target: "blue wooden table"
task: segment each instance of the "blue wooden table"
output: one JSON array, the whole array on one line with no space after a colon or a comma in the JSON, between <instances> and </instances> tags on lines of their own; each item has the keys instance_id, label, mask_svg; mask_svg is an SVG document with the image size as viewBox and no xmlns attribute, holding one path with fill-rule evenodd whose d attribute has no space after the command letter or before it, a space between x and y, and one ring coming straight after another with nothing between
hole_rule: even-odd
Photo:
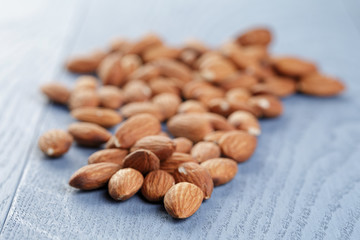
<instances>
[{"instance_id":1,"label":"blue wooden table","mask_svg":"<svg viewBox=\"0 0 360 240\"><path fill-rule=\"evenodd\" d=\"M360 239L360 2L356 0L304 0L300 1L276 0L269 1L253 0L193 1L189 0L167 1L134 1L10 0L0 2L0 230L2 239ZM347 90L340 98L322 99L297 95L284 100L285 112L281 118L261 121L263 133L259 138L259 145L253 157L245 163L240 165L236 178L230 183L215 189L212 198L204 203L196 214L189 219L180 221L172 219L161 205L149 204L138 195L125 202L112 201L105 190L80 192L68 186L68 179L76 169L86 164L87 156L96 150L74 147L63 158L50 160L45 158L37 147L37 139L43 131L53 128L67 128L68 124L74 121L63 108L49 105L38 89L41 84L55 79L71 85L76 77L63 69L64 60L72 54L86 52L96 47L107 45L109 40L117 36L138 37L151 30L161 34L170 44L180 44L190 36L201 39L213 46L218 45L241 30L259 24L266 24L273 29L275 36L272 51L277 54L292 54L315 60L324 72L341 77L347 86Z\"/></svg>"}]
</instances>

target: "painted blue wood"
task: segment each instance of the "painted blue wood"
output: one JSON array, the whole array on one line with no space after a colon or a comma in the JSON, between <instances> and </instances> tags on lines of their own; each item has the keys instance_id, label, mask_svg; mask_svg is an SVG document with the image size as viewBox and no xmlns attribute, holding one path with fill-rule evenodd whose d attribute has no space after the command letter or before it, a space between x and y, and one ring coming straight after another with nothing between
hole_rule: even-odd
<instances>
[{"instance_id":1,"label":"painted blue wood","mask_svg":"<svg viewBox=\"0 0 360 240\"><path fill-rule=\"evenodd\" d=\"M27 34L25 40L13 37L10 41L0 37L0 52L10 49L14 44L31 50L37 41L42 41L42 52L27 50L26 56L12 54L10 50L1 56L0 86L1 123L0 128L2 173L0 177L1 220L5 222L0 236L4 239L221 239L360 239L360 233L360 138L359 85L360 33L345 4L340 1L259 1L189 1L95 1L89 4L88 12L81 6L70 8L70 1L58 1L56 7L41 1L35 2L49 11L37 11L36 18L28 18L24 26L38 26L39 35L31 34L25 29L12 28L13 34ZM69 84L76 77L62 71L62 61L67 54L84 52L107 43L112 37L119 36L137 37L151 29L163 35L170 43L179 44L189 36L197 37L214 46L219 44L242 29L265 22L273 28L276 35L273 51L278 54L293 54L314 59L325 72L339 76L347 83L348 91L338 98L321 99L299 95L285 99L285 113L281 118L261 121L263 133L259 138L259 145L254 156L244 164L239 165L239 173L231 183L216 188L211 199L204 202L197 213L187 220L178 221L171 218L161 205L147 203L139 194L125 202L115 202L108 196L105 189L91 192L80 192L68 186L67 182L73 171L86 164L87 156L96 150L74 147L61 159L46 159L36 147L36 139L42 131L56 127L65 129L72 120L64 108L46 104L46 100L38 94L37 85L44 81L57 77ZM57 23L58 32L52 32L51 16L57 12L65 25ZM0 16L0 27L8 26L9 21L4 21ZM53 56L50 51L58 47L57 56ZM50 42L53 36L58 36L55 44ZM68 28L76 20L77 27ZM86 18L74 17L82 13ZM13 56L10 62L4 57ZM18 88L23 83L27 88ZM21 174L21 182L16 184Z\"/></svg>"}]
</instances>

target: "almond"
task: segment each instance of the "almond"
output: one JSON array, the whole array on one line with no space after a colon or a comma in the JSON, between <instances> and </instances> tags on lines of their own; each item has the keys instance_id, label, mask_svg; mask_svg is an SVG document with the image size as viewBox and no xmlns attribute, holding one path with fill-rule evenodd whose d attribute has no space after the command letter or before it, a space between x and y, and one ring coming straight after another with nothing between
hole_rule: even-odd
<instances>
[{"instance_id":1,"label":"almond","mask_svg":"<svg viewBox=\"0 0 360 240\"><path fill-rule=\"evenodd\" d=\"M228 117L228 122L233 125L236 129L247 131L248 133L253 135L258 136L261 134L261 130L259 122L255 116L248 112L244 111L237 111L233 113Z\"/></svg>"},{"instance_id":2,"label":"almond","mask_svg":"<svg viewBox=\"0 0 360 240\"><path fill-rule=\"evenodd\" d=\"M43 153L50 157L58 157L66 153L72 145L73 139L71 135L65 131L57 129L53 129L46 132L40 137L38 143L39 147Z\"/></svg>"},{"instance_id":3,"label":"almond","mask_svg":"<svg viewBox=\"0 0 360 240\"><path fill-rule=\"evenodd\" d=\"M251 92L247 89L246 88L242 88L238 87L239 88L234 88L227 91L225 95L225 99L230 103L231 102L245 102L252 96Z\"/></svg>"},{"instance_id":4,"label":"almond","mask_svg":"<svg viewBox=\"0 0 360 240\"><path fill-rule=\"evenodd\" d=\"M95 71L100 63L105 57L106 55L104 52L100 51L96 51L88 55L80 56L78 56L73 58L68 61L66 66L69 71L77 73L90 73L95 72Z\"/></svg>"},{"instance_id":5,"label":"almond","mask_svg":"<svg viewBox=\"0 0 360 240\"><path fill-rule=\"evenodd\" d=\"M208 103L208 105L209 111L226 117L233 112L231 106L226 99L220 98L214 98L216 99L211 99Z\"/></svg>"},{"instance_id":6,"label":"almond","mask_svg":"<svg viewBox=\"0 0 360 240\"><path fill-rule=\"evenodd\" d=\"M137 170L143 174L145 174L151 171L156 170L160 168L160 161L158 157L152 152L148 150L142 149L140 149L133 152L126 156L123 162L123 167L126 168L132 168Z\"/></svg>"},{"instance_id":7,"label":"almond","mask_svg":"<svg viewBox=\"0 0 360 240\"><path fill-rule=\"evenodd\" d=\"M67 104L68 101L70 97L70 90L64 85L60 83L54 82L50 83L48 83L43 85L41 88L41 90L49 99L50 100L56 103L63 104Z\"/></svg>"},{"instance_id":8,"label":"almond","mask_svg":"<svg viewBox=\"0 0 360 240\"><path fill-rule=\"evenodd\" d=\"M204 137L204 141L213 142L217 144L219 144L220 139L224 134L228 132L229 131L216 131L212 132L208 134Z\"/></svg>"},{"instance_id":9,"label":"almond","mask_svg":"<svg viewBox=\"0 0 360 240\"><path fill-rule=\"evenodd\" d=\"M148 201L155 202L162 200L168 190L174 185L175 185L175 181L172 175L162 170L156 170L151 172L145 177L143 185L141 189L142 194Z\"/></svg>"},{"instance_id":10,"label":"almond","mask_svg":"<svg viewBox=\"0 0 360 240\"><path fill-rule=\"evenodd\" d=\"M128 152L127 150L121 149L106 149L97 151L88 157L88 164L91 164L105 162L110 162L115 163L121 166L122 168L124 158L127 156Z\"/></svg>"},{"instance_id":11,"label":"almond","mask_svg":"<svg viewBox=\"0 0 360 240\"><path fill-rule=\"evenodd\" d=\"M219 83L220 87L224 89L225 90L230 90L234 88L243 88L250 89L250 87L258 83L258 79L253 76L240 72L236 72L223 81Z\"/></svg>"},{"instance_id":12,"label":"almond","mask_svg":"<svg viewBox=\"0 0 360 240\"><path fill-rule=\"evenodd\" d=\"M68 132L72 135L75 141L80 145L91 147L96 147L102 144L107 142L111 137L111 133L109 132L104 128L96 124L90 123L86 123L82 122L80 123L75 123L71 124L68 128Z\"/></svg>"},{"instance_id":13,"label":"almond","mask_svg":"<svg viewBox=\"0 0 360 240\"><path fill-rule=\"evenodd\" d=\"M176 78L178 79L185 84L186 83L190 81L191 81L191 72L189 68L185 65L181 63L174 60L168 59L160 59L155 61L151 62L151 64L159 69L161 75L166 76L164 77Z\"/></svg>"},{"instance_id":14,"label":"almond","mask_svg":"<svg viewBox=\"0 0 360 240\"><path fill-rule=\"evenodd\" d=\"M96 92L92 90L80 90L76 91L73 91L71 94L68 102L69 108L73 110L73 109L85 107L95 107L99 106L100 102L99 98Z\"/></svg>"},{"instance_id":15,"label":"almond","mask_svg":"<svg viewBox=\"0 0 360 240\"><path fill-rule=\"evenodd\" d=\"M232 180L235 176L238 170L238 166L237 166L236 162L231 159L223 158L214 158L201 163L201 166L205 167L209 172L213 181L215 186L221 185L226 183Z\"/></svg>"},{"instance_id":16,"label":"almond","mask_svg":"<svg viewBox=\"0 0 360 240\"><path fill-rule=\"evenodd\" d=\"M142 54L145 50L155 46L162 45L162 41L157 35L153 33L149 33L141 38L139 41L133 44L132 45L129 49L127 53L132 54L138 54L138 55Z\"/></svg>"},{"instance_id":17,"label":"almond","mask_svg":"<svg viewBox=\"0 0 360 240\"><path fill-rule=\"evenodd\" d=\"M122 38L115 38L117 39L113 39L110 44L110 52L117 52L122 53L126 52L129 48L131 43L126 39Z\"/></svg>"},{"instance_id":18,"label":"almond","mask_svg":"<svg viewBox=\"0 0 360 240\"><path fill-rule=\"evenodd\" d=\"M228 157L233 159L238 162L243 162L250 158L256 149L257 141L256 137L247 133L243 131L231 131L227 133L226 133L220 138L219 143L221 149L223 154Z\"/></svg>"},{"instance_id":19,"label":"almond","mask_svg":"<svg viewBox=\"0 0 360 240\"><path fill-rule=\"evenodd\" d=\"M156 66L150 65L145 65L141 66L133 72L128 76L127 77L128 80L132 80L139 79L144 81L148 81L157 77L159 77L160 73L160 71Z\"/></svg>"},{"instance_id":20,"label":"almond","mask_svg":"<svg viewBox=\"0 0 360 240\"><path fill-rule=\"evenodd\" d=\"M120 165L113 163L98 163L85 166L76 171L71 177L69 181L69 185L76 188L83 190L91 190L99 188L103 186L108 182L112 175L118 171L121 167Z\"/></svg>"},{"instance_id":21,"label":"almond","mask_svg":"<svg viewBox=\"0 0 360 240\"><path fill-rule=\"evenodd\" d=\"M287 76L294 77L303 76L307 75L316 71L316 65L308 61L293 57L280 57L279 58L275 58L272 62L275 69L280 73Z\"/></svg>"},{"instance_id":22,"label":"almond","mask_svg":"<svg viewBox=\"0 0 360 240\"><path fill-rule=\"evenodd\" d=\"M202 140L204 136L213 130L211 125L209 121L206 119L202 118L197 115L189 114L180 114L182 115L177 115L173 117L167 122L167 126L169 131L173 136L178 137L185 137L189 139L194 142L197 142Z\"/></svg>"},{"instance_id":23,"label":"almond","mask_svg":"<svg viewBox=\"0 0 360 240\"><path fill-rule=\"evenodd\" d=\"M211 177L210 174L207 169L203 167L196 163L191 162L187 162L180 165L177 170L173 173L176 183L183 182L187 182L192 183L199 187L204 193L204 198L208 200L211 196L213 189L213 182Z\"/></svg>"},{"instance_id":24,"label":"almond","mask_svg":"<svg viewBox=\"0 0 360 240\"><path fill-rule=\"evenodd\" d=\"M106 128L114 126L122 121L122 117L115 111L110 109L99 108L93 107L85 107L81 108L78 108L74 110L71 111L71 115L76 119L80 121L94 123Z\"/></svg>"},{"instance_id":25,"label":"almond","mask_svg":"<svg viewBox=\"0 0 360 240\"><path fill-rule=\"evenodd\" d=\"M315 73L304 77L300 79L297 86L298 90L303 93L315 96L324 97L328 97L337 95L344 91L345 87L343 83L339 81L339 80L329 76L324 75L317 73Z\"/></svg>"},{"instance_id":26,"label":"almond","mask_svg":"<svg viewBox=\"0 0 360 240\"><path fill-rule=\"evenodd\" d=\"M98 68L97 72L99 76L102 81L103 85L108 85L121 86L123 83L125 78L125 74L122 67L121 57L118 54L115 53L108 55L101 63Z\"/></svg>"},{"instance_id":27,"label":"almond","mask_svg":"<svg viewBox=\"0 0 360 240\"><path fill-rule=\"evenodd\" d=\"M177 112L182 114L185 113L203 113L207 112L207 108L202 102L194 100L189 100L182 102L178 107Z\"/></svg>"},{"instance_id":28,"label":"almond","mask_svg":"<svg viewBox=\"0 0 360 240\"><path fill-rule=\"evenodd\" d=\"M137 69L141 66L142 62L141 58L137 55L133 54L128 54L130 55L126 55L121 58L121 65L125 76L127 76L131 74Z\"/></svg>"},{"instance_id":29,"label":"almond","mask_svg":"<svg viewBox=\"0 0 360 240\"><path fill-rule=\"evenodd\" d=\"M131 102L133 103L129 103L121 108L121 113L125 118L129 118L136 115L146 113L150 114L155 117L160 121L163 121L164 117L161 110L159 106L153 103L149 102Z\"/></svg>"},{"instance_id":30,"label":"almond","mask_svg":"<svg viewBox=\"0 0 360 240\"><path fill-rule=\"evenodd\" d=\"M180 91L179 89L173 81L172 82L170 78L154 78L156 79L152 79L149 83L149 86L151 89L154 96L160 94L165 93L169 93L174 95L179 96Z\"/></svg>"},{"instance_id":31,"label":"almond","mask_svg":"<svg viewBox=\"0 0 360 240\"><path fill-rule=\"evenodd\" d=\"M265 79L264 83L259 83L251 87L251 91L255 94L271 94L280 97L286 97L291 95L295 93L296 91L296 84L295 80L291 78L277 77L270 77Z\"/></svg>"},{"instance_id":32,"label":"almond","mask_svg":"<svg viewBox=\"0 0 360 240\"><path fill-rule=\"evenodd\" d=\"M85 75L81 76L76 79L74 89L75 91L80 90L96 90L98 85L97 80L98 79L93 76L89 75Z\"/></svg>"},{"instance_id":33,"label":"almond","mask_svg":"<svg viewBox=\"0 0 360 240\"><path fill-rule=\"evenodd\" d=\"M276 97L272 95L264 94L260 95L259 95L249 98L248 103L252 106L256 108L261 112L260 116L271 118L273 117L277 117L281 115L283 111L283 106L280 100Z\"/></svg>"},{"instance_id":34,"label":"almond","mask_svg":"<svg viewBox=\"0 0 360 240\"><path fill-rule=\"evenodd\" d=\"M126 84L123 89L124 93L125 101L128 102L142 102L147 101L151 98L152 94L151 90L148 86L148 85L141 81L137 80L135 82L135 80Z\"/></svg>"},{"instance_id":35,"label":"almond","mask_svg":"<svg viewBox=\"0 0 360 240\"><path fill-rule=\"evenodd\" d=\"M200 66L200 73L203 78L211 82L220 82L227 78L233 74L235 73L236 69L233 63L226 59L227 58L220 57L218 58L208 59L205 63L205 60Z\"/></svg>"},{"instance_id":36,"label":"almond","mask_svg":"<svg viewBox=\"0 0 360 240\"><path fill-rule=\"evenodd\" d=\"M214 130L222 130L226 131L235 130L235 128L229 123L228 122L226 118L220 115L213 113L206 113L202 114L198 114L202 117L208 120Z\"/></svg>"},{"instance_id":37,"label":"almond","mask_svg":"<svg viewBox=\"0 0 360 240\"><path fill-rule=\"evenodd\" d=\"M203 201L204 195L200 188L193 184L184 182L180 182L169 189L169 191L165 194L164 201L164 205L166 210L172 217L181 219L190 217L198 210L201 205L202 201Z\"/></svg>"},{"instance_id":38,"label":"almond","mask_svg":"<svg viewBox=\"0 0 360 240\"><path fill-rule=\"evenodd\" d=\"M213 142L198 142L198 143L194 145L191 151L191 156L200 163L205 161L209 159L216 158L220 157L221 153L220 147L216 144Z\"/></svg>"},{"instance_id":39,"label":"almond","mask_svg":"<svg viewBox=\"0 0 360 240\"><path fill-rule=\"evenodd\" d=\"M181 100L179 96L171 93L161 93L153 98L152 101L161 111L162 115L165 118L163 119L167 119L175 115L181 102Z\"/></svg>"},{"instance_id":40,"label":"almond","mask_svg":"<svg viewBox=\"0 0 360 240\"><path fill-rule=\"evenodd\" d=\"M123 201L128 199L134 195L142 186L144 179L141 173L138 171L134 169L130 168L124 168L126 169L121 169L114 174L109 181L108 188L109 193L111 197L115 200L119 200Z\"/></svg>"},{"instance_id":41,"label":"almond","mask_svg":"<svg viewBox=\"0 0 360 240\"><path fill-rule=\"evenodd\" d=\"M132 117L127 120L116 130L115 135L115 145L119 148L130 148L135 142L144 137L158 134L161 130L161 125L158 119L153 116L149 114L140 114Z\"/></svg>"},{"instance_id":42,"label":"almond","mask_svg":"<svg viewBox=\"0 0 360 240\"><path fill-rule=\"evenodd\" d=\"M250 45L262 45L266 46L270 43L272 38L271 33L268 29L264 28L256 28L251 30L250 30L242 34L237 38L237 42L240 44L245 46Z\"/></svg>"},{"instance_id":43,"label":"almond","mask_svg":"<svg viewBox=\"0 0 360 240\"><path fill-rule=\"evenodd\" d=\"M147 136L137 141L132 147L130 151L131 152L137 151L137 150L141 149L145 149L150 151L154 153L160 160L160 161L164 161L165 160L171 156L175 150L176 147L174 142L168 137L162 136Z\"/></svg>"},{"instance_id":44,"label":"almond","mask_svg":"<svg viewBox=\"0 0 360 240\"><path fill-rule=\"evenodd\" d=\"M192 141L189 140L189 139L182 137L177 138L173 139L174 144L175 142L176 147L175 152L184 153L190 153L191 150L193 145Z\"/></svg>"},{"instance_id":45,"label":"almond","mask_svg":"<svg viewBox=\"0 0 360 240\"><path fill-rule=\"evenodd\" d=\"M172 48L167 46L161 45L157 45L159 46L152 47L147 49L142 55L145 62L153 61L158 59L165 58L174 59L178 57L180 53L180 50L175 48Z\"/></svg>"},{"instance_id":46,"label":"almond","mask_svg":"<svg viewBox=\"0 0 360 240\"><path fill-rule=\"evenodd\" d=\"M108 108L116 110L117 109L121 107L125 99L124 94L120 89L114 86L104 86L99 89L98 94L100 101L100 105L105 108Z\"/></svg>"},{"instance_id":47,"label":"almond","mask_svg":"<svg viewBox=\"0 0 360 240\"><path fill-rule=\"evenodd\" d=\"M160 169L163 170L167 171L167 172L172 174L182 163L188 162L192 162L196 163L197 162L191 155L183 153L178 152L174 152L172 156L165 160L160 163Z\"/></svg>"}]
</instances>

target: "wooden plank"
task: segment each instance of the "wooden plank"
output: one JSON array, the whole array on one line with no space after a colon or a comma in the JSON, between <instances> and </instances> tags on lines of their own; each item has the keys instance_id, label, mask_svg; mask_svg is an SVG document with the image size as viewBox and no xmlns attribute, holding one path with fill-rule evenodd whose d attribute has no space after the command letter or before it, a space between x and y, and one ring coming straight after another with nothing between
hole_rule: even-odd
<instances>
[{"instance_id":1,"label":"wooden plank","mask_svg":"<svg viewBox=\"0 0 360 240\"><path fill-rule=\"evenodd\" d=\"M206 201L195 215L186 220L177 221L169 217L162 206L148 203L138 195L125 202L116 202L110 199L105 189L91 192L79 192L69 187L66 182L74 171L85 164L87 157L93 150L75 147L65 156L56 160L47 160L35 146L29 147L28 162L2 232L5 239L152 239L360 239L360 182L358 161L360 154L360 121L358 92L360 91L358 66L360 37L340 1L314 1L310 0L295 2L275 0L270 2L258 1L189 1L126 2L114 1L109 2L97 1L92 5L84 26L79 33L73 52L82 52L104 44L112 37L119 35L136 37L150 29L160 33L171 43L179 43L186 37L191 35L203 39L210 44L217 45L239 29L266 22L275 30L276 38L273 51L279 54L293 54L316 60L325 72L342 77L350 89L342 96L330 99L320 99L302 96L295 96L284 100L286 112L281 118L262 121L263 135L259 137L259 146L254 156L246 163L239 165L239 173L231 183L215 189L212 198ZM64 128L73 120L61 107L47 106L36 136L47 129L57 127ZM75 77L66 73L61 78L68 83ZM3 134L19 133L12 126L9 130L1 130ZM9 112L13 105L9 104L4 112ZM45 103L38 100L38 109Z\"/></svg>"}]
</instances>

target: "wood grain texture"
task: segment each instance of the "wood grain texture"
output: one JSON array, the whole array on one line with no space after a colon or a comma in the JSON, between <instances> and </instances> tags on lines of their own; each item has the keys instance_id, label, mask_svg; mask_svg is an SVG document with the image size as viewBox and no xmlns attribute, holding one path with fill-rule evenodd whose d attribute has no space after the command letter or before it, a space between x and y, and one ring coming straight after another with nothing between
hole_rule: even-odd
<instances>
[{"instance_id":1,"label":"wood grain texture","mask_svg":"<svg viewBox=\"0 0 360 240\"><path fill-rule=\"evenodd\" d=\"M81 4L75 6L72 1L60 1L53 5L44 1L36 1L40 10L26 19L15 17L11 21L0 16L0 38L0 81L3 85L0 89L0 133L2 145L0 159L0 221L5 222L1 234L2 239L255 239L360 239L360 123L360 81L359 61L360 57L360 35L342 2L338 1L249 1L159 1L95 1L90 5L88 14ZM62 72L62 62L67 54L84 52L106 44L112 37L119 36L137 37L150 30L160 33L171 43L179 44L189 36L196 37L216 46L242 29L263 23L273 27L276 36L272 51L279 54L293 54L316 60L324 72L341 77L348 86L348 91L338 98L320 99L298 95L284 100L285 113L281 118L261 121L263 133L259 138L259 145L254 156L247 162L239 165L239 172L232 182L214 189L211 199L204 202L197 213L187 220L178 221L171 218L161 205L150 204L138 195L122 203L112 201L105 190L86 192L77 191L68 186L67 182L74 171L86 164L87 158L95 150L73 147L68 154L59 159L46 159L36 145L37 138L41 132L55 127L64 128L73 121L64 108L47 104L38 92L38 85L42 82L57 77L69 85L75 76ZM80 18L81 12L87 18Z\"/></svg>"}]
</instances>

